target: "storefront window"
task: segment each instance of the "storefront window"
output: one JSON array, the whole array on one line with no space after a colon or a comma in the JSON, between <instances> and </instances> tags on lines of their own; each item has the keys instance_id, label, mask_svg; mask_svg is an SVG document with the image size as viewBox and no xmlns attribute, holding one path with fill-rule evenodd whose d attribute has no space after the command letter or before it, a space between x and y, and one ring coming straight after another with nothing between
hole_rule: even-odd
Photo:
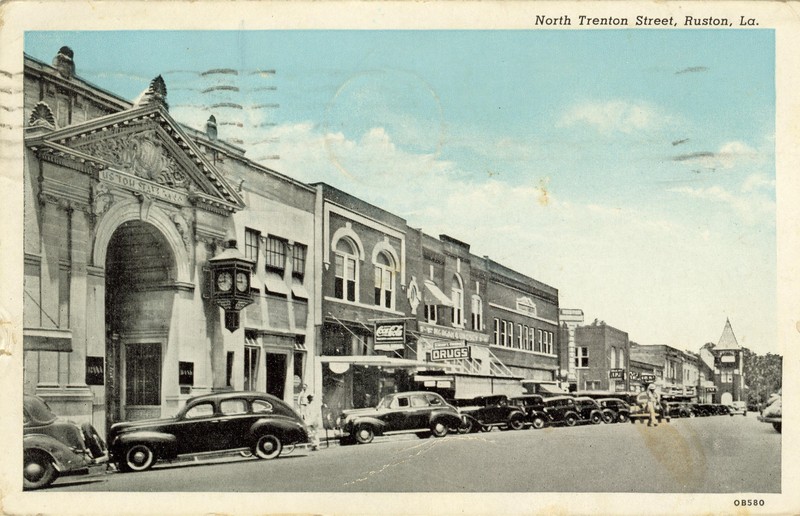
<instances>
[{"instance_id":1,"label":"storefront window","mask_svg":"<svg viewBox=\"0 0 800 516\"><path fill-rule=\"evenodd\" d=\"M258 355L259 349L256 347L246 346L244 350L244 390L252 391L257 389L258 365Z\"/></svg>"}]
</instances>

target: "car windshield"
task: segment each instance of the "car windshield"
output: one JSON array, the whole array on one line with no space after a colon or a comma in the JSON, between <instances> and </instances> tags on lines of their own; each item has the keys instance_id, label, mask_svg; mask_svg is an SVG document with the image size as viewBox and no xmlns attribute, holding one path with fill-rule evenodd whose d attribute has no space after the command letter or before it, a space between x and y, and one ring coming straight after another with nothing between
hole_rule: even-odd
<instances>
[{"instance_id":1,"label":"car windshield","mask_svg":"<svg viewBox=\"0 0 800 516\"><path fill-rule=\"evenodd\" d=\"M380 409L381 408L389 408L394 397L393 395L386 395L388 396L384 396L378 404L376 408Z\"/></svg>"}]
</instances>

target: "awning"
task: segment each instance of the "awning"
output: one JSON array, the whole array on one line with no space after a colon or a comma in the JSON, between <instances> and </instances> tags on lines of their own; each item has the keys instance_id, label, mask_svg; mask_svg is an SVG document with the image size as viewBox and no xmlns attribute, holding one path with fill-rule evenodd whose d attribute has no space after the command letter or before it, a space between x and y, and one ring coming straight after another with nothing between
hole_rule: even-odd
<instances>
[{"instance_id":1,"label":"awning","mask_svg":"<svg viewBox=\"0 0 800 516\"><path fill-rule=\"evenodd\" d=\"M537 392L540 393L559 395L570 394L555 385L542 383L537 385Z\"/></svg>"},{"instance_id":2,"label":"awning","mask_svg":"<svg viewBox=\"0 0 800 516\"><path fill-rule=\"evenodd\" d=\"M68 352L72 352L72 330L58 329L30 328L23 328L23 349L26 351L47 351Z\"/></svg>"},{"instance_id":3,"label":"awning","mask_svg":"<svg viewBox=\"0 0 800 516\"><path fill-rule=\"evenodd\" d=\"M277 294L288 296L291 293L290 288L286 284L283 279L278 273L267 271L265 274L265 286L267 290L272 293Z\"/></svg>"},{"instance_id":4,"label":"awning","mask_svg":"<svg viewBox=\"0 0 800 516\"><path fill-rule=\"evenodd\" d=\"M425 303L428 304L433 304L446 306L451 307L453 306L451 299L443 293L433 281L429 280L425 280L424 284L427 290L433 297L433 298L439 302L433 303Z\"/></svg>"},{"instance_id":5,"label":"awning","mask_svg":"<svg viewBox=\"0 0 800 516\"><path fill-rule=\"evenodd\" d=\"M344 363L356 365L363 365L402 368L444 369L448 367L446 364L437 364L429 362L423 362L414 360L383 356L384 355L349 355L347 356L319 356L320 361L324 363Z\"/></svg>"},{"instance_id":6,"label":"awning","mask_svg":"<svg viewBox=\"0 0 800 516\"><path fill-rule=\"evenodd\" d=\"M295 298L304 299L308 300L309 296L308 293L303 284L299 278L293 277L292 280L292 285L291 289L292 293Z\"/></svg>"}]
</instances>

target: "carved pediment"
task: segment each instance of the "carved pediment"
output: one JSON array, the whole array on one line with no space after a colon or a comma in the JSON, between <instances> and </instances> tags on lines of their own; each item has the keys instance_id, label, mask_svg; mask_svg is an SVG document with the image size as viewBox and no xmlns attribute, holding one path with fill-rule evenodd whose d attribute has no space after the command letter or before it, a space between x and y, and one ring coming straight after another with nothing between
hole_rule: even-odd
<instances>
[{"instance_id":1,"label":"carved pediment","mask_svg":"<svg viewBox=\"0 0 800 516\"><path fill-rule=\"evenodd\" d=\"M155 128L151 128L133 132L129 130L110 135L101 139L91 139L75 142L74 148L113 164L119 170L157 183L166 186L179 189L187 189L191 183L189 176L184 167L180 166L174 156L160 139Z\"/></svg>"},{"instance_id":2,"label":"carved pediment","mask_svg":"<svg viewBox=\"0 0 800 516\"><path fill-rule=\"evenodd\" d=\"M161 105L151 104L142 107L106 116L37 137L26 138L28 145L47 159L71 160L95 170L123 173L108 177L129 178L140 178L145 181L138 188L152 189L161 187L182 193L181 197L190 199L195 203L212 211L231 212L242 208L244 204L240 195L226 180L219 170L210 163L196 145L172 119ZM171 195L166 189L160 197L169 200ZM125 181L119 180L117 185L126 187Z\"/></svg>"}]
</instances>

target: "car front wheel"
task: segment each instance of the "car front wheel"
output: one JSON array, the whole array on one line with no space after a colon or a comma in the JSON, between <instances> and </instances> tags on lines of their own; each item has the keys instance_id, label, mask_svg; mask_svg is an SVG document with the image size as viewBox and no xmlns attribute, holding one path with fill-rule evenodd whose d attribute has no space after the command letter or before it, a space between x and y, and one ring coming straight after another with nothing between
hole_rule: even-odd
<instances>
[{"instance_id":1,"label":"car front wheel","mask_svg":"<svg viewBox=\"0 0 800 516\"><path fill-rule=\"evenodd\" d=\"M576 415L572 414L568 414L565 418L564 421L566 425L571 427L576 425L578 419Z\"/></svg>"},{"instance_id":2,"label":"car front wheel","mask_svg":"<svg viewBox=\"0 0 800 516\"><path fill-rule=\"evenodd\" d=\"M357 428L355 436L356 440L359 444L368 444L372 442L374 438L374 431L371 426L367 425L363 425Z\"/></svg>"},{"instance_id":3,"label":"car front wheel","mask_svg":"<svg viewBox=\"0 0 800 516\"><path fill-rule=\"evenodd\" d=\"M58 474L49 456L43 452L34 450L24 452L23 479L23 489L38 489L46 487L54 482L57 478Z\"/></svg>"},{"instance_id":4,"label":"car front wheel","mask_svg":"<svg viewBox=\"0 0 800 516\"><path fill-rule=\"evenodd\" d=\"M782 423L778 422L773 422L775 423L772 423L774 428L778 433L783 433L781 432L782 428Z\"/></svg>"},{"instance_id":5,"label":"car front wheel","mask_svg":"<svg viewBox=\"0 0 800 516\"><path fill-rule=\"evenodd\" d=\"M254 447L253 454L262 459L272 459L279 456L283 448L282 443L279 438L271 434L264 434L259 437Z\"/></svg>"},{"instance_id":6,"label":"car front wheel","mask_svg":"<svg viewBox=\"0 0 800 516\"><path fill-rule=\"evenodd\" d=\"M545 425L545 420L540 417L535 417L532 422L532 428L536 429L540 429L544 427Z\"/></svg>"},{"instance_id":7,"label":"car front wheel","mask_svg":"<svg viewBox=\"0 0 800 516\"><path fill-rule=\"evenodd\" d=\"M599 414L596 413L591 416L591 423L596 425L601 423L603 420L602 416Z\"/></svg>"},{"instance_id":8,"label":"car front wheel","mask_svg":"<svg viewBox=\"0 0 800 516\"><path fill-rule=\"evenodd\" d=\"M604 423L606 424L610 424L614 422L615 418L613 414L609 413L604 413L602 418Z\"/></svg>"},{"instance_id":9,"label":"car front wheel","mask_svg":"<svg viewBox=\"0 0 800 516\"><path fill-rule=\"evenodd\" d=\"M469 419L463 418L457 430L458 434L466 434L472 432L473 428L473 422Z\"/></svg>"},{"instance_id":10,"label":"car front wheel","mask_svg":"<svg viewBox=\"0 0 800 516\"><path fill-rule=\"evenodd\" d=\"M513 430L520 430L524 428L524 423L523 419L519 418L514 418L509 421L509 428Z\"/></svg>"},{"instance_id":11,"label":"car front wheel","mask_svg":"<svg viewBox=\"0 0 800 516\"><path fill-rule=\"evenodd\" d=\"M156 460L155 454L149 445L143 444L134 444L125 451L123 460L120 465L122 470L128 472L133 471L137 472L149 470L154 464Z\"/></svg>"},{"instance_id":12,"label":"car front wheel","mask_svg":"<svg viewBox=\"0 0 800 516\"><path fill-rule=\"evenodd\" d=\"M618 422L623 423L627 422L629 418L628 419L628 415L624 413L620 413L617 418Z\"/></svg>"},{"instance_id":13,"label":"car front wheel","mask_svg":"<svg viewBox=\"0 0 800 516\"><path fill-rule=\"evenodd\" d=\"M448 432L448 428L443 422L439 421L435 421L431 427L431 432L434 437L444 437Z\"/></svg>"}]
</instances>

